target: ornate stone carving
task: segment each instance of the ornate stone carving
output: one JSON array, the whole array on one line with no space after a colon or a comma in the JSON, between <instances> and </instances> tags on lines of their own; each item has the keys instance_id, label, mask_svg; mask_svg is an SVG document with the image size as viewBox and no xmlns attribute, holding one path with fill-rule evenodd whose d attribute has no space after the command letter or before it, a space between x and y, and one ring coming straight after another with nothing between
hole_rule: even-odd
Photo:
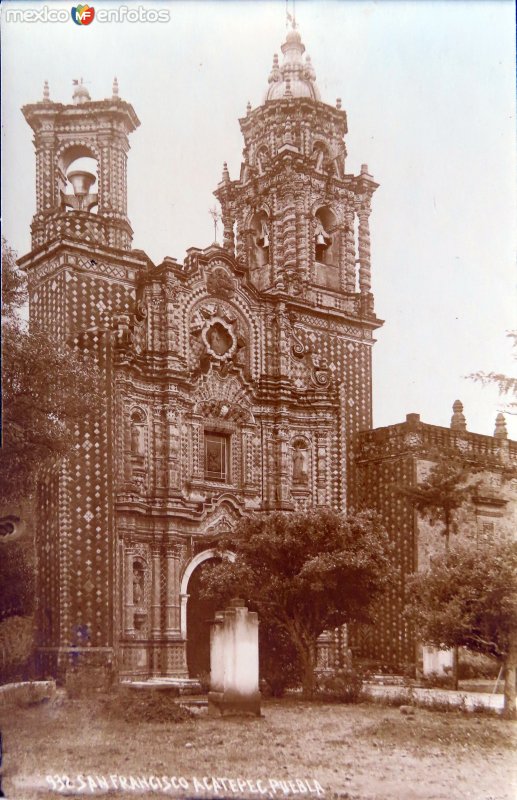
<instances>
[{"instance_id":1,"label":"ornate stone carving","mask_svg":"<svg viewBox=\"0 0 517 800\"><path fill-rule=\"evenodd\" d=\"M206 284L207 292L210 294L227 300L232 298L235 293L235 285L233 280L225 269L217 267L207 275Z\"/></svg>"}]
</instances>

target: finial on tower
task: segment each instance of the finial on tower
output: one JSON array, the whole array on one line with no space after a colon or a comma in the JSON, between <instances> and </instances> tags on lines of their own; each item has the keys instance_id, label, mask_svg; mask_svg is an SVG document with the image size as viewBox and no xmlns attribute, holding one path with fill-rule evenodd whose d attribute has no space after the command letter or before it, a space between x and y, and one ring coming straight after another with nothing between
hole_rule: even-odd
<instances>
[{"instance_id":1,"label":"finial on tower","mask_svg":"<svg viewBox=\"0 0 517 800\"><path fill-rule=\"evenodd\" d=\"M86 86L84 85L83 78L78 79L74 79L73 84L75 87L73 94L73 104L80 104L91 101L91 96L90 98L89 92Z\"/></svg>"},{"instance_id":2,"label":"finial on tower","mask_svg":"<svg viewBox=\"0 0 517 800\"><path fill-rule=\"evenodd\" d=\"M463 413L463 405L460 400L456 400L453 405L453 414L451 418L450 428L453 430L463 431L467 431L466 421L465 417Z\"/></svg>"},{"instance_id":3,"label":"finial on tower","mask_svg":"<svg viewBox=\"0 0 517 800\"><path fill-rule=\"evenodd\" d=\"M250 114L252 109L251 102L249 101L247 102L246 111L247 115L249 115Z\"/></svg>"},{"instance_id":4,"label":"finial on tower","mask_svg":"<svg viewBox=\"0 0 517 800\"><path fill-rule=\"evenodd\" d=\"M112 87L112 99L116 99L118 97L119 93L119 88L118 81L117 77L114 77Z\"/></svg>"},{"instance_id":5,"label":"finial on tower","mask_svg":"<svg viewBox=\"0 0 517 800\"><path fill-rule=\"evenodd\" d=\"M224 162L223 164L222 181L224 182L228 182L230 181L230 177L228 169L227 162Z\"/></svg>"},{"instance_id":6,"label":"finial on tower","mask_svg":"<svg viewBox=\"0 0 517 800\"><path fill-rule=\"evenodd\" d=\"M339 111L341 109L342 105L342 100L341 98L337 98L336 101L336 107Z\"/></svg>"},{"instance_id":7,"label":"finial on tower","mask_svg":"<svg viewBox=\"0 0 517 800\"><path fill-rule=\"evenodd\" d=\"M221 216L215 204L214 207L208 211L213 221L214 227L214 240L213 244L218 245L217 237L218 229L218 224L221 219Z\"/></svg>"},{"instance_id":8,"label":"finial on tower","mask_svg":"<svg viewBox=\"0 0 517 800\"><path fill-rule=\"evenodd\" d=\"M495 428L494 433L494 437L498 439L508 439L508 434L505 417L502 413L498 413L496 417Z\"/></svg>"},{"instance_id":9,"label":"finial on tower","mask_svg":"<svg viewBox=\"0 0 517 800\"><path fill-rule=\"evenodd\" d=\"M286 25L287 29L290 26L293 30L296 28L295 11L294 0L292 6L292 15L289 11L288 6L288 0L286 0Z\"/></svg>"},{"instance_id":10,"label":"finial on tower","mask_svg":"<svg viewBox=\"0 0 517 800\"><path fill-rule=\"evenodd\" d=\"M49 85L47 80L44 81L43 96L43 101L45 102L49 102L50 98Z\"/></svg>"}]
</instances>

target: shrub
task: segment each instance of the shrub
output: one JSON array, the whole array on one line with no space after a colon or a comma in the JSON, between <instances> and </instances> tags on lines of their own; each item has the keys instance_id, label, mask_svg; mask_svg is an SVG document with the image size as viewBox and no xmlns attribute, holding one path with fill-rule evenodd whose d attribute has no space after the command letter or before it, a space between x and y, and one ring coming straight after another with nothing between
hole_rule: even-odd
<instances>
[{"instance_id":1,"label":"shrub","mask_svg":"<svg viewBox=\"0 0 517 800\"><path fill-rule=\"evenodd\" d=\"M32 661L31 656L33 640L33 616L10 616L0 623L0 684L20 680L27 680L31 677L32 667Z\"/></svg>"},{"instance_id":2,"label":"shrub","mask_svg":"<svg viewBox=\"0 0 517 800\"><path fill-rule=\"evenodd\" d=\"M426 675L422 676L420 682L425 688L453 689L453 679L450 672L445 674L434 672L432 672Z\"/></svg>"},{"instance_id":3,"label":"shrub","mask_svg":"<svg viewBox=\"0 0 517 800\"><path fill-rule=\"evenodd\" d=\"M330 675L324 675L319 678L317 694L318 698L326 701L344 703L357 703L362 701L365 697L363 686L365 676L362 671L351 667L348 667L336 670Z\"/></svg>"},{"instance_id":4,"label":"shrub","mask_svg":"<svg viewBox=\"0 0 517 800\"><path fill-rule=\"evenodd\" d=\"M158 690L140 690L122 688L109 696L104 702L104 712L110 717L123 720L130 723L137 722L167 722L179 723L190 719L194 716L191 711L179 703L169 693Z\"/></svg>"},{"instance_id":5,"label":"shrub","mask_svg":"<svg viewBox=\"0 0 517 800\"><path fill-rule=\"evenodd\" d=\"M299 686L301 681L301 671L298 653L290 640L282 629L271 624L263 624L259 630L259 651L261 686L264 696L282 697L287 689Z\"/></svg>"},{"instance_id":6,"label":"shrub","mask_svg":"<svg viewBox=\"0 0 517 800\"><path fill-rule=\"evenodd\" d=\"M200 684L202 693L206 694L210 691L211 685L211 673L208 671L202 671L195 675Z\"/></svg>"}]
</instances>

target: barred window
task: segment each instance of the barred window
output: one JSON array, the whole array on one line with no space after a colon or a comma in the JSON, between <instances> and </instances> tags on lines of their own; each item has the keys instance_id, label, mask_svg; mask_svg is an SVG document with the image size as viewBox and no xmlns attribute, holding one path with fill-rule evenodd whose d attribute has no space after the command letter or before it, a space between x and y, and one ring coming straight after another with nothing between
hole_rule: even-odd
<instances>
[{"instance_id":1,"label":"barred window","mask_svg":"<svg viewBox=\"0 0 517 800\"><path fill-rule=\"evenodd\" d=\"M229 437L224 434L211 433L205 433L205 478L209 480L228 481L230 472L229 467L230 448L229 447Z\"/></svg>"}]
</instances>

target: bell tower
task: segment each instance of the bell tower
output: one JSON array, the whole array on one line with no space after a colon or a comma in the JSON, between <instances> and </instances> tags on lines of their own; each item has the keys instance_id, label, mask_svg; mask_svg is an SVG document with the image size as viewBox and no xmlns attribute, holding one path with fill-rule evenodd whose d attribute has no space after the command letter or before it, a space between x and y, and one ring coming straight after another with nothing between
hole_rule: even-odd
<instances>
[{"instance_id":1,"label":"bell tower","mask_svg":"<svg viewBox=\"0 0 517 800\"><path fill-rule=\"evenodd\" d=\"M134 318L138 280L148 269L148 258L140 251L131 251L132 231L127 214L127 172L128 136L140 123L131 105L119 98L116 78L109 99L92 101L85 83L76 80L71 104L52 102L46 83L42 100L21 109L34 134L36 161L36 210L32 223L32 250L18 262L28 275L31 325L50 331L59 346L88 351L98 368L96 378L103 406L70 425L74 445L68 459L42 477L38 491L37 551L38 555L38 659L41 671L63 676L69 668L83 665L103 671L114 663L118 621L115 589L117 576L114 483L117 462L114 444L118 430L114 393L114 356L118 340Z\"/></svg>"},{"instance_id":2,"label":"bell tower","mask_svg":"<svg viewBox=\"0 0 517 800\"><path fill-rule=\"evenodd\" d=\"M131 105L119 98L117 78L113 81L112 98L93 102L82 80L76 82L72 104L64 105L50 100L48 84L45 84L43 101L23 107L24 117L34 132L34 144L36 152L36 211L32 224L32 243L35 248L56 238L68 235L122 249L130 249L133 233L127 215L127 155L129 148L128 136L140 123ZM88 161L95 172L79 168L84 160Z\"/></svg>"},{"instance_id":3,"label":"bell tower","mask_svg":"<svg viewBox=\"0 0 517 800\"><path fill-rule=\"evenodd\" d=\"M352 501L354 463L350 445L357 432L372 427L372 351L374 330L383 324L375 315L371 281L369 218L372 197L378 186L364 164L356 176L346 171L347 116L339 98L334 107L321 100L314 68L293 20L282 47L282 63L275 54L262 104L253 110L248 102L246 116L239 120L245 144L239 179L231 180L226 164L215 194L221 204L224 233L223 247L235 258L271 315L267 323L262 388L273 414L271 420L272 449L277 446L276 465L283 464L281 436L288 442L290 432L298 423L297 415L306 417L302 427L313 432L304 457L312 461L317 490L315 503L345 510ZM289 508L289 496L296 506L307 502L297 484L288 491L281 467L267 469L275 488L269 492L281 508ZM301 391L313 391L324 392L326 406L317 411L315 403L303 401ZM300 456L298 439L289 445L293 464Z\"/></svg>"},{"instance_id":4,"label":"bell tower","mask_svg":"<svg viewBox=\"0 0 517 800\"><path fill-rule=\"evenodd\" d=\"M371 305L369 222L371 199L377 185L364 164L358 176L346 173L346 149L347 117L338 98L335 108L322 102L313 66L298 31L293 26L282 45L283 64L275 54L263 104L252 111L249 103L246 116L239 121L245 142L240 178L231 182L226 166L216 194L221 203L224 227L224 244L249 270L250 279L258 289L269 293L285 292L317 301L318 291L325 290L349 296L359 294L364 303Z\"/></svg>"}]
</instances>

